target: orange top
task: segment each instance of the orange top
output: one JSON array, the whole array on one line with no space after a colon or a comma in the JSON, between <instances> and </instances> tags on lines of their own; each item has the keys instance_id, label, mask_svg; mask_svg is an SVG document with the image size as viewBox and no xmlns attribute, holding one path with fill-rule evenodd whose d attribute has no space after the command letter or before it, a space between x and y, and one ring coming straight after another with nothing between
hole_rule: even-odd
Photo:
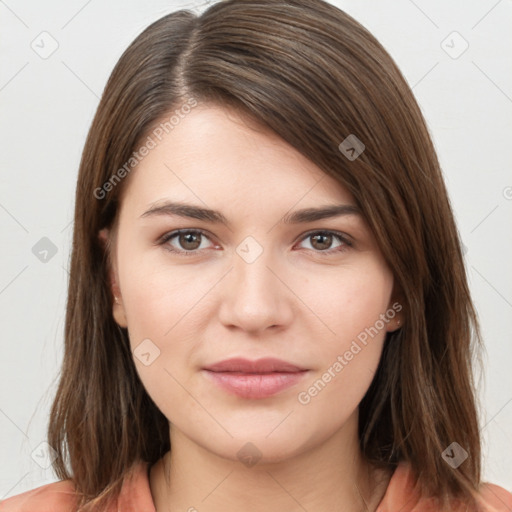
<instances>
[{"instance_id":1,"label":"orange top","mask_svg":"<svg viewBox=\"0 0 512 512\"><path fill-rule=\"evenodd\" d=\"M75 501L74 488L70 479L44 485L9 498L0 503L0 512L72 512ZM414 479L408 464L401 461L392 476L385 494L378 507L376 512L435 512L431 500L419 497L415 485ZM118 501L117 506L113 505L110 512L155 512L149 482L149 463L141 462L136 465L131 478L125 479ZM480 496L485 504L485 512L512 512L512 494L501 487L493 484L483 484Z\"/></svg>"}]
</instances>

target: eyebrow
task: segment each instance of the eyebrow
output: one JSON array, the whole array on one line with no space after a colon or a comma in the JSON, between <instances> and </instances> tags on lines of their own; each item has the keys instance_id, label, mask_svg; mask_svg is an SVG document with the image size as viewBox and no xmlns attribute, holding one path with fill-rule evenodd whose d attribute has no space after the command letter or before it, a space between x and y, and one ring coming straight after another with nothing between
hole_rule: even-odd
<instances>
[{"instance_id":1,"label":"eyebrow","mask_svg":"<svg viewBox=\"0 0 512 512\"><path fill-rule=\"evenodd\" d=\"M229 221L221 212L214 210L180 202L166 201L162 202L158 202L152 206L140 216L141 218L153 216L177 216L205 221L217 224L230 225ZM342 216L362 216L361 210L357 206L350 204L335 204L314 208L308 208L285 214L282 219L283 224L291 224L308 223L324 219Z\"/></svg>"}]
</instances>

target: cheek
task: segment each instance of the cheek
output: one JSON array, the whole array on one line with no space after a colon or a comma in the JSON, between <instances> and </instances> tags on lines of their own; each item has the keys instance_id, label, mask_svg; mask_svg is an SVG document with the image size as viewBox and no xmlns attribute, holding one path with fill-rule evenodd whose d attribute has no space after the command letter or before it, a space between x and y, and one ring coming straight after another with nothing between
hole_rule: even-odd
<instances>
[{"instance_id":1,"label":"cheek","mask_svg":"<svg viewBox=\"0 0 512 512\"><path fill-rule=\"evenodd\" d=\"M314 375L301 389L297 397L300 404L319 411L328 407L332 414L332 422L339 422L341 418L355 409L366 392L372 380L379 363L384 341L387 333L387 324L394 315L394 311L388 311L393 282L392 276L385 266L378 264L369 264L356 269L341 269L327 281L321 293L312 294L304 288L302 293L307 303L315 304L314 311L321 311L319 317L328 335L318 338L316 345L319 364Z\"/></svg>"},{"instance_id":2,"label":"cheek","mask_svg":"<svg viewBox=\"0 0 512 512\"><path fill-rule=\"evenodd\" d=\"M327 335L325 347L334 347L338 350L342 350L344 346L368 328L374 326L379 319L381 314L385 314L390 301L393 284L392 275L385 265L373 258L363 258L354 266L342 266L329 273L318 274L314 279L306 279L302 281L298 280L296 290L298 295L316 316L324 328L322 332ZM382 330L382 322L379 322L380 330Z\"/></svg>"},{"instance_id":3,"label":"cheek","mask_svg":"<svg viewBox=\"0 0 512 512\"><path fill-rule=\"evenodd\" d=\"M175 265L166 260L163 248L142 249L133 242L128 241L124 247L124 254L131 256L119 257L119 278L122 285L122 293L129 330L134 343L140 338L153 336L162 340L172 337L174 331L180 328L189 311L193 308L208 291L209 283L208 275L203 274L200 278L194 277L194 273Z\"/></svg>"},{"instance_id":4,"label":"cheek","mask_svg":"<svg viewBox=\"0 0 512 512\"><path fill-rule=\"evenodd\" d=\"M127 318L130 343L136 369L145 388L159 409L165 412L171 421L175 419L168 415L175 411L183 411L190 407L190 397L185 390L194 389L192 368L195 363L194 356L198 349L200 341L198 334L209 320L208 292L220 278L211 272L203 271L200 277L193 270L172 266L158 251L152 251L154 257L147 254L138 256L138 248L127 243L123 248L125 254L131 257L119 258L119 278L122 285L123 303Z\"/></svg>"},{"instance_id":5,"label":"cheek","mask_svg":"<svg viewBox=\"0 0 512 512\"><path fill-rule=\"evenodd\" d=\"M191 307L198 302L198 290L191 287L182 274L167 271L150 270L146 272L141 268L130 274L126 288L126 307L130 343L137 372L145 389L156 405L172 423L184 414L191 405L190 398L186 390L194 388L190 380L190 368L193 363L192 357L197 347L197 333L200 328L197 322L192 322L196 308L200 309L200 303L191 311Z\"/></svg>"},{"instance_id":6,"label":"cheek","mask_svg":"<svg viewBox=\"0 0 512 512\"><path fill-rule=\"evenodd\" d=\"M379 364L386 332L383 330L373 337L369 336L363 344L357 337L347 338L332 347L323 347L324 351L323 355L324 365L320 368L297 391L296 400L298 416L307 419L310 429L319 437L333 433L353 415L367 391L373 379Z\"/></svg>"}]
</instances>

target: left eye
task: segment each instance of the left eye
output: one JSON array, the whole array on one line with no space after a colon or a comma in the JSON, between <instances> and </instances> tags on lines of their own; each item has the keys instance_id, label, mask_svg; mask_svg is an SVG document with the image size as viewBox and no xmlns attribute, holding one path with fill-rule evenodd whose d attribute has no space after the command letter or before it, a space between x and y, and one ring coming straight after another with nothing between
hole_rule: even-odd
<instances>
[{"instance_id":1,"label":"left eye","mask_svg":"<svg viewBox=\"0 0 512 512\"><path fill-rule=\"evenodd\" d=\"M352 246L352 243L347 240L342 234L330 231L318 231L307 234L302 240L312 239L314 243L319 245L321 247L312 247L319 250L313 251L316 252L330 254L334 252L339 252L343 251ZM332 246L333 239L337 239L340 243L333 248L327 247L324 246Z\"/></svg>"},{"instance_id":2,"label":"left eye","mask_svg":"<svg viewBox=\"0 0 512 512\"><path fill-rule=\"evenodd\" d=\"M205 247L201 247L201 237L209 238L202 230L177 230L164 235L160 242L162 245L166 244L167 250L176 253L186 255L194 255ZM315 231L306 234L300 241L311 239L314 243L310 245L315 253L328 254L335 252L342 252L353 246L352 243L344 236L340 233L329 231ZM170 243L172 239L177 239L181 248L175 246ZM333 248L331 247L334 239L338 240L339 244Z\"/></svg>"}]
</instances>

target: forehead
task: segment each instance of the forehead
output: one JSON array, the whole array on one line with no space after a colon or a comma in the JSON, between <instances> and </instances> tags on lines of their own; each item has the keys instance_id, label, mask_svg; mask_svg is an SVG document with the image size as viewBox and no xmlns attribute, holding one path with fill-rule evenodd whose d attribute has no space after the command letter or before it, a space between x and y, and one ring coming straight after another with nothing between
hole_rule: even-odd
<instances>
[{"instance_id":1,"label":"forehead","mask_svg":"<svg viewBox=\"0 0 512 512\"><path fill-rule=\"evenodd\" d=\"M341 203L354 204L352 195L336 180L326 174L312 162L275 134L239 115L236 111L213 105L198 105L158 139L153 135L153 146L139 162L132 172L123 197L123 207L142 213L153 203L165 198L169 198L199 202L216 209L230 209L240 214L258 214L274 206L286 211L299 201L302 208L320 203Z\"/></svg>"}]
</instances>

